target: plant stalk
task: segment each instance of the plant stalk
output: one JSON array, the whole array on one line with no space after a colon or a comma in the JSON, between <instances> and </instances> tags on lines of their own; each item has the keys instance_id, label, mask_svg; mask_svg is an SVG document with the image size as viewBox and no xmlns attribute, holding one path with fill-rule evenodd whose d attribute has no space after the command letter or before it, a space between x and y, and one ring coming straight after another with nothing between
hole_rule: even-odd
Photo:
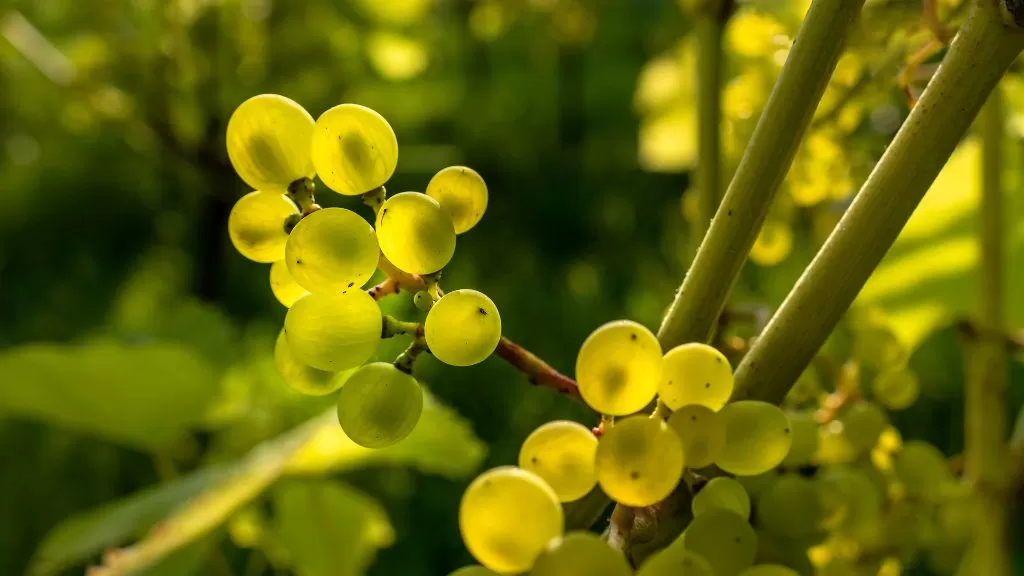
<instances>
[{"instance_id":1,"label":"plant stalk","mask_svg":"<svg viewBox=\"0 0 1024 576\"><path fill-rule=\"evenodd\" d=\"M729 14L728 8L707 10L697 18L698 56L697 100L698 120L698 163L696 171L696 180L699 197L698 218L694 228L694 245L697 246L705 234L718 206L721 193L721 90L724 61L722 38Z\"/></svg>"}]
</instances>

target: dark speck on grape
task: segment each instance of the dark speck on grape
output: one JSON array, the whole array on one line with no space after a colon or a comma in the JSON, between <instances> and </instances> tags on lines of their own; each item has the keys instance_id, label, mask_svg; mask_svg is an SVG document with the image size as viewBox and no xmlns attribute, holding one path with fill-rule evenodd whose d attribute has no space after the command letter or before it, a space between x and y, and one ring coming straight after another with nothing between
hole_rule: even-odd
<instances>
[{"instance_id":1,"label":"dark speck on grape","mask_svg":"<svg viewBox=\"0 0 1024 576\"><path fill-rule=\"evenodd\" d=\"M638 480L640 477L640 473L636 471L632 471L630 474L630 478L633 480Z\"/></svg>"},{"instance_id":2,"label":"dark speck on grape","mask_svg":"<svg viewBox=\"0 0 1024 576\"><path fill-rule=\"evenodd\" d=\"M710 382L706 382L705 387L707 389L711 387L711 386Z\"/></svg>"},{"instance_id":3,"label":"dark speck on grape","mask_svg":"<svg viewBox=\"0 0 1024 576\"><path fill-rule=\"evenodd\" d=\"M480 307L478 307L478 312L482 315L486 316L488 314L486 310L484 308Z\"/></svg>"},{"instance_id":4,"label":"dark speck on grape","mask_svg":"<svg viewBox=\"0 0 1024 576\"><path fill-rule=\"evenodd\" d=\"M350 288L354 286L354 282L350 282L348 285L349 289Z\"/></svg>"},{"instance_id":5,"label":"dark speck on grape","mask_svg":"<svg viewBox=\"0 0 1024 576\"><path fill-rule=\"evenodd\" d=\"M531 461L532 464L536 464L538 463L538 459L535 455L534 457L532 457L530 461Z\"/></svg>"},{"instance_id":6,"label":"dark speck on grape","mask_svg":"<svg viewBox=\"0 0 1024 576\"><path fill-rule=\"evenodd\" d=\"M636 333L632 333L630 336L631 341L635 341L637 340L637 336Z\"/></svg>"},{"instance_id":7,"label":"dark speck on grape","mask_svg":"<svg viewBox=\"0 0 1024 576\"><path fill-rule=\"evenodd\" d=\"M696 422L697 418L696 414L691 416L691 421L692 421Z\"/></svg>"},{"instance_id":8,"label":"dark speck on grape","mask_svg":"<svg viewBox=\"0 0 1024 576\"><path fill-rule=\"evenodd\" d=\"M722 358L720 357L716 357L716 362L720 364L721 362L722 364Z\"/></svg>"}]
</instances>

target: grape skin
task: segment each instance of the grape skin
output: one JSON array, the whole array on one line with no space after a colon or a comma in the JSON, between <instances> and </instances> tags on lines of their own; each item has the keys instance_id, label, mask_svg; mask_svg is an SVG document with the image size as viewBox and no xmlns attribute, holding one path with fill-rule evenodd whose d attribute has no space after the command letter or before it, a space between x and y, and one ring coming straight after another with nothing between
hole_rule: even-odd
<instances>
[{"instance_id":1,"label":"grape skin","mask_svg":"<svg viewBox=\"0 0 1024 576\"><path fill-rule=\"evenodd\" d=\"M765 492L758 497L758 526L769 532L792 539L802 539L813 535L818 529L823 516L823 505L819 494L813 481L800 475L791 473L779 476Z\"/></svg>"},{"instance_id":2,"label":"grape skin","mask_svg":"<svg viewBox=\"0 0 1024 576\"><path fill-rule=\"evenodd\" d=\"M419 420L423 407L423 393L419 384L412 376L401 371L390 363L376 362L361 367L349 377L338 398L338 419L343 430L355 443L368 448L382 448L395 444L410 434Z\"/></svg>"},{"instance_id":3,"label":"grape skin","mask_svg":"<svg viewBox=\"0 0 1024 576\"><path fill-rule=\"evenodd\" d=\"M229 236L235 248L245 257L256 262L271 263L283 259L288 235L285 229L286 220L291 216L298 214L298 209L287 197L280 193L255 191L244 196L236 202L229 215L228 228Z\"/></svg>"},{"instance_id":4,"label":"grape skin","mask_svg":"<svg viewBox=\"0 0 1024 576\"><path fill-rule=\"evenodd\" d=\"M941 452L933 446L921 441L908 441L896 455L893 462L893 469L908 495L919 497L930 497L938 495L941 488L952 481L952 476L946 464L945 459Z\"/></svg>"},{"instance_id":5,"label":"grape skin","mask_svg":"<svg viewBox=\"0 0 1024 576\"><path fill-rule=\"evenodd\" d=\"M400 270L415 274L430 274L442 269L451 259L454 254L456 243L456 236L453 222L433 198L417 192L403 192L386 200L378 212L375 226L381 250L386 258Z\"/></svg>"},{"instance_id":6,"label":"grape skin","mask_svg":"<svg viewBox=\"0 0 1024 576\"><path fill-rule=\"evenodd\" d=\"M436 200L452 219L456 234L462 234L475 226L481 219L486 209L488 201L488 192L486 184L478 173L470 168L461 166L451 166L441 170L432 178L427 187L425 193Z\"/></svg>"},{"instance_id":7,"label":"grape skin","mask_svg":"<svg viewBox=\"0 0 1024 576\"><path fill-rule=\"evenodd\" d=\"M787 567L773 564L761 564L753 567L743 572L740 576L800 576L797 572Z\"/></svg>"},{"instance_id":8,"label":"grape skin","mask_svg":"<svg viewBox=\"0 0 1024 576\"><path fill-rule=\"evenodd\" d=\"M739 401L727 405L719 413L726 429L726 445L715 462L723 470L735 475L747 476L759 474L778 466L786 456L791 446L792 436L789 422L784 412L774 405L758 401Z\"/></svg>"},{"instance_id":9,"label":"grape skin","mask_svg":"<svg viewBox=\"0 0 1024 576\"><path fill-rule=\"evenodd\" d=\"M789 467L797 467L809 465L818 449L819 433L819 425L815 419L813 413L807 412L788 412L787 416L789 420L792 433L792 440L790 449L783 461L783 465Z\"/></svg>"},{"instance_id":10,"label":"grape skin","mask_svg":"<svg viewBox=\"0 0 1024 576\"><path fill-rule=\"evenodd\" d=\"M282 330L279 334L275 344L274 353L275 366L279 374L287 385L297 392L307 395L318 396L329 394L335 391L343 385L351 374L352 370L348 370L336 373L317 369L299 362L294 356L288 344L285 332Z\"/></svg>"},{"instance_id":11,"label":"grape skin","mask_svg":"<svg viewBox=\"0 0 1024 576\"><path fill-rule=\"evenodd\" d=\"M751 505L750 498L741 484L732 478L726 477L717 477L710 480L694 497L692 501L692 511L695 518L714 509L721 509L730 510L744 519L750 517Z\"/></svg>"},{"instance_id":12,"label":"grape skin","mask_svg":"<svg viewBox=\"0 0 1024 576\"><path fill-rule=\"evenodd\" d=\"M687 467L696 469L711 465L725 446L725 433L724 426L717 413L704 405L692 404L684 406L672 414L668 420L668 424L677 434L682 442L684 455Z\"/></svg>"},{"instance_id":13,"label":"grape skin","mask_svg":"<svg viewBox=\"0 0 1024 576\"><path fill-rule=\"evenodd\" d=\"M727 359L717 349L702 343L688 343L674 348L664 355L664 371L658 390L659 397L672 409L677 410L687 404L702 404L716 411L721 410L733 392L734 380L732 369Z\"/></svg>"},{"instance_id":14,"label":"grape skin","mask_svg":"<svg viewBox=\"0 0 1024 576\"><path fill-rule=\"evenodd\" d=\"M694 552L708 561L717 576L734 576L753 565L757 549L757 536L747 521L731 511L719 508L711 510L695 518L686 529L681 537L682 544L686 549Z\"/></svg>"},{"instance_id":15,"label":"grape skin","mask_svg":"<svg viewBox=\"0 0 1024 576\"><path fill-rule=\"evenodd\" d=\"M376 302L364 292L357 291L346 294L309 294L296 301L288 311L285 320L285 328L290 348L299 361L321 370L338 371L360 366L376 352L382 333L382 315Z\"/></svg>"},{"instance_id":16,"label":"grape skin","mask_svg":"<svg viewBox=\"0 0 1024 576\"><path fill-rule=\"evenodd\" d=\"M573 532L555 540L538 556L529 576L631 576L633 572L622 553L609 545L606 541L594 534L587 532Z\"/></svg>"},{"instance_id":17,"label":"grape skin","mask_svg":"<svg viewBox=\"0 0 1024 576\"><path fill-rule=\"evenodd\" d=\"M286 262L283 259L275 262L271 265L269 277L272 292L276 299L288 309L297 300L309 292L297 283L288 271Z\"/></svg>"},{"instance_id":18,"label":"grape skin","mask_svg":"<svg viewBox=\"0 0 1024 576\"><path fill-rule=\"evenodd\" d=\"M684 548L679 540L648 558L636 573L636 576L717 576L708 561L697 554Z\"/></svg>"},{"instance_id":19,"label":"grape skin","mask_svg":"<svg viewBox=\"0 0 1024 576\"><path fill-rule=\"evenodd\" d=\"M676 435L664 422L640 414L620 420L602 434L598 444L595 460L595 466L598 482L609 497L622 504L637 507L652 505L664 499L674 490L682 475L684 460L681 442Z\"/></svg>"},{"instance_id":20,"label":"grape skin","mask_svg":"<svg viewBox=\"0 0 1024 576\"><path fill-rule=\"evenodd\" d=\"M905 366L885 370L878 374L874 381L872 390L874 398L890 410L903 410L912 405L918 398L920 387L918 379L914 372Z\"/></svg>"},{"instance_id":21,"label":"grape skin","mask_svg":"<svg viewBox=\"0 0 1024 576\"><path fill-rule=\"evenodd\" d=\"M310 292L332 293L361 288L370 278L376 270L380 254L375 232L368 222L353 212L340 208L325 208L307 215L295 226L287 240L285 258L290 273L297 283Z\"/></svg>"},{"instance_id":22,"label":"grape skin","mask_svg":"<svg viewBox=\"0 0 1024 576\"><path fill-rule=\"evenodd\" d=\"M491 355L498 346L501 336L501 320L497 308L486 295L476 290L462 289L447 293L431 307L424 324L424 333L431 354L444 363L454 366L469 366L481 362Z\"/></svg>"},{"instance_id":23,"label":"grape skin","mask_svg":"<svg viewBox=\"0 0 1024 576\"><path fill-rule=\"evenodd\" d=\"M398 158L398 145L396 136L390 125L380 114L369 108L355 104L341 104L326 111L318 118L311 135L312 162L318 175L328 187L338 193L349 196L365 194L385 184L395 171Z\"/></svg>"},{"instance_id":24,"label":"grape skin","mask_svg":"<svg viewBox=\"0 0 1024 576\"><path fill-rule=\"evenodd\" d=\"M888 416L885 411L876 404L864 401L858 401L846 409L839 419L843 425L843 433L850 444L857 452L865 452L874 447L883 431L887 428L889 421Z\"/></svg>"},{"instance_id":25,"label":"grape skin","mask_svg":"<svg viewBox=\"0 0 1024 576\"><path fill-rule=\"evenodd\" d=\"M310 146L314 125L312 116L300 105L288 98L273 94L265 94L251 97L236 108L228 122L226 141L229 159L236 172L252 189L268 191L283 191L293 182L302 178L312 178L315 173L310 153Z\"/></svg>"},{"instance_id":26,"label":"grape skin","mask_svg":"<svg viewBox=\"0 0 1024 576\"><path fill-rule=\"evenodd\" d=\"M645 407L654 397L662 372L662 353L657 338L645 327L633 321L621 320L602 325L586 339L580 349L576 364L576 376L581 395L586 403L600 413L619 416L635 413Z\"/></svg>"},{"instance_id":27,"label":"grape skin","mask_svg":"<svg viewBox=\"0 0 1024 576\"><path fill-rule=\"evenodd\" d=\"M563 503L580 499L591 491L596 484L595 462L598 440L590 430L579 423L564 420L545 423L532 432L522 444L519 454L519 465L522 469L535 473L549 484Z\"/></svg>"}]
</instances>

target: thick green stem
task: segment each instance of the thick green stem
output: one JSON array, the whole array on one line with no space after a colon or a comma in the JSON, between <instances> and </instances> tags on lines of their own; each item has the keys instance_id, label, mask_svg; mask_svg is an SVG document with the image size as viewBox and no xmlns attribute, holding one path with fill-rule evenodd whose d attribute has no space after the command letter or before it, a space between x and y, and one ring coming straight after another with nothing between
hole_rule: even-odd
<instances>
[{"instance_id":1,"label":"thick green stem","mask_svg":"<svg viewBox=\"0 0 1024 576\"><path fill-rule=\"evenodd\" d=\"M698 218L694 230L694 246L701 241L718 206L721 190L721 88L724 59L722 47L722 38L728 15L728 10L710 11L697 18L698 55L697 101L698 117L698 162L696 177L699 200Z\"/></svg>"},{"instance_id":2,"label":"thick green stem","mask_svg":"<svg viewBox=\"0 0 1024 576\"><path fill-rule=\"evenodd\" d=\"M777 190L792 160L841 53L843 45L865 0L814 0L728 190L697 253L694 261L661 326L658 337L665 349L686 342L708 340L731 289L755 240Z\"/></svg>"},{"instance_id":3,"label":"thick green stem","mask_svg":"<svg viewBox=\"0 0 1024 576\"><path fill-rule=\"evenodd\" d=\"M1024 46L1024 33L1003 23L995 0L977 0L940 68L845 215L737 369L737 396L779 402L817 352L900 232L996 84Z\"/></svg>"}]
</instances>

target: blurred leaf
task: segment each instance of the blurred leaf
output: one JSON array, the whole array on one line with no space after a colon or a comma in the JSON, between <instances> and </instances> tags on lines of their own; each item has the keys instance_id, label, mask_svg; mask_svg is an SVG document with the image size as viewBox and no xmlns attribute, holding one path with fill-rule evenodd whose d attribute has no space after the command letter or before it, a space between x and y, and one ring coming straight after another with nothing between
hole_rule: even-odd
<instances>
[{"instance_id":1,"label":"blurred leaf","mask_svg":"<svg viewBox=\"0 0 1024 576\"><path fill-rule=\"evenodd\" d=\"M170 554L151 567L138 572L135 576L180 576L188 574L200 574L205 573L201 568L207 561L219 540L217 535L211 535L194 542Z\"/></svg>"}]
</instances>

